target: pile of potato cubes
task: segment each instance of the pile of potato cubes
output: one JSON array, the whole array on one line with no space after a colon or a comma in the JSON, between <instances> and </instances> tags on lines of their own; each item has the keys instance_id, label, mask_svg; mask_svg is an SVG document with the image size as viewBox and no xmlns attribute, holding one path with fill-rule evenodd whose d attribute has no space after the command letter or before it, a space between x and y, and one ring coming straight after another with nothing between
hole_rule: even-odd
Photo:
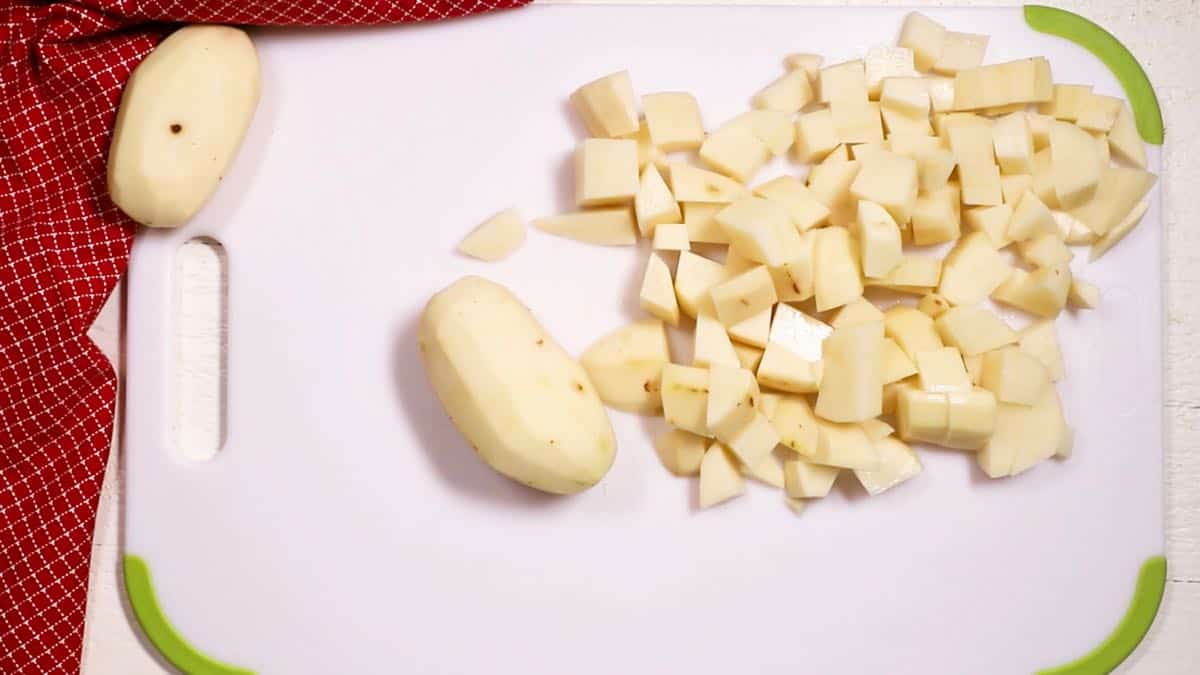
<instances>
[{"instance_id":1,"label":"pile of potato cubes","mask_svg":"<svg viewBox=\"0 0 1200 675\"><path fill-rule=\"evenodd\" d=\"M1049 458L1070 456L1072 440L1054 384L1065 373L1053 321L1066 307L1093 308L1100 291L1072 273L1073 245L1090 245L1095 260L1138 224L1154 181L1130 109L1123 101L1075 84L1056 84L1044 57L982 66L988 37L954 32L916 12L906 17L897 47L872 47L863 59L825 66L820 55L796 54L786 57L787 72L753 97L753 109L707 132L695 98L683 92L650 93L637 99L628 73L616 73L582 86L571 98L590 135L577 149L577 202L583 210L534 222L545 231L597 244L632 245L641 237L653 242L641 289L641 305L650 316L599 340L581 359L605 403L620 410L663 415L673 429L655 442L665 468L681 476L699 475L700 505L706 508L744 493L744 475L782 489L794 509L828 494L838 475L850 471L871 495L916 476L923 467L910 442L969 450L988 477L1014 476ZM688 365L671 362L665 326L689 326L694 321L694 348ZM809 171L752 184L753 177L771 158L789 154ZM992 301L1019 310L1031 320L1016 329L990 309Z\"/></svg>"}]
</instances>

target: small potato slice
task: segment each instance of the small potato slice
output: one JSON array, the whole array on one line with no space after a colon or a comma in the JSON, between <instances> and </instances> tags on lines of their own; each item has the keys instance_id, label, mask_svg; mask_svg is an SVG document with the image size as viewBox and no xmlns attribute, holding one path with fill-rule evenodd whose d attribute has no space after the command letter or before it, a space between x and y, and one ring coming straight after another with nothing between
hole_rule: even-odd
<instances>
[{"instance_id":1,"label":"small potato slice","mask_svg":"<svg viewBox=\"0 0 1200 675\"><path fill-rule=\"evenodd\" d=\"M514 252L523 244L526 234L525 223L515 209L507 209L491 217L478 226L459 243L458 250L462 253L486 261L493 262L506 258Z\"/></svg>"},{"instance_id":2,"label":"small potato slice","mask_svg":"<svg viewBox=\"0 0 1200 675\"><path fill-rule=\"evenodd\" d=\"M713 443L704 454L700 468L699 495L700 508L708 508L744 494L745 490L745 481L738 467L738 463L730 451L719 443Z\"/></svg>"},{"instance_id":3,"label":"small potato slice","mask_svg":"<svg viewBox=\"0 0 1200 675\"><path fill-rule=\"evenodd\" d=\"M602 401L615 409L647 415L660 413L663 408L660 391L662 368L671 361L665 328L662 322L656 319L645 319L626 326L600 339L583 353L579 361L588 373Z\"/></svg>"}]
</instances>

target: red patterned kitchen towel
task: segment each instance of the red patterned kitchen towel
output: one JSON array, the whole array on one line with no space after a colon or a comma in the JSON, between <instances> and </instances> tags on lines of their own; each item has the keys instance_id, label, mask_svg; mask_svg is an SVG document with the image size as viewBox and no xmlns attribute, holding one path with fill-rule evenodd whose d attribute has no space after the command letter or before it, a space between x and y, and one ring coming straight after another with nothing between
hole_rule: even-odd
<instances>
[{"instance_id":1,"label":"red patterned kitchen towel","mask_svg":"<svg viewBox=\"0 0 1200 675\"><path fill-rule=\"evenodd\" d=\"M89 564L96 509L114 421L116 379L110 364L84 334L126 267L135 226L107 198L105 166L110 134L123 85L133 68L178 22L256 25L346 25L429 21L522 5L530 0L88 0L45 2L0 0L0 267L0 672L5 675L79 672Z\"/></svg>"}]
</instances>

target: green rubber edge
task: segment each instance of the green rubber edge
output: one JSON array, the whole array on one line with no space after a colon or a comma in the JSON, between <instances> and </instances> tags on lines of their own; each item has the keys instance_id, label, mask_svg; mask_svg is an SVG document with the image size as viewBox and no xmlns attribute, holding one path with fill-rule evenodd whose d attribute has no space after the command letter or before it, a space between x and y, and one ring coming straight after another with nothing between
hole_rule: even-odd
<instances>
[{"instance_id":1,"label":"green rubber edge","mask_svg":"<svg viewBox=\"0 0 1200 675\"><path fill-rule=\"evenodd\" d=\"M1024 18L1028 25L1035 30L1067 39L1085 48L1101 60L1114 74L1123 88L1134 115L1139 133L1146 142L1161 146L1164 138L1164 128L1161 110L1152 85L1143 69L1128 49L1110 33L1095 23L1077 14L1048 6L1026 5L1024 9Z\"/></svg>"},{"instance_id":2,"label":"green rubber edge","mask_svg":"<svg viewBox=\"0 0 1200 675\"><path fill-rule=\"evenodd\" d=\"M1141 568L1132 600L1124 616L1113 632L1098 646L1080 659L1067 664L1038 671L1037 675L1105 675L1111 672L1131 654L1147 633L1159 609L1166 580L1166 559L1162 556L1155 556L1146 560Z\"/></svg>"},{"instance_id":3,"label":"green rubber edge","mask_svg":"<svg viewBox=\"0 0 1200 675\"><path fill-rule=\"evenodd\" d=\"M126 591L135 616L147 638L170 663L187 675L255 675L253 671L225 664L200 652L178 633L163 613L153 588L149 568L145 561L137 555L126 554L123 558L123 573Z\"/></svg>"}]
</instances>

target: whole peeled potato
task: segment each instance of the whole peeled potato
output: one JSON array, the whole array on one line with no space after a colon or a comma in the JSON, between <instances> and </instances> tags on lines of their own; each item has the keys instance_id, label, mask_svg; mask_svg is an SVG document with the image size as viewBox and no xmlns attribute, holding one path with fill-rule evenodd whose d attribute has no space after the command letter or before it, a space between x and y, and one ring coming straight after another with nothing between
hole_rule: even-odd
<instances>
[{"instance_id":1,"label":"whole peeled potato","mask_svg":"<svg viewBox=\"0 0 1200 675\"><path fill-rule=\"evenodd\" d=\"M108 159L108 189L115 204L136 221L154 227L175 227L189 220L211 196L240 145L251 120L259 98L259 64L254 47L244 30L214 25L185 26L168 37L132 72L122 95Z\"/></svg>"},{"instance_id":2,"label":"whole peeled potato","mask_svg":"<svg viewBox=\"0 0 1200 675\"><path fill-rule=\"evenodd\" d=\"M433 387L454 424L488 465L507 477L542 491L560 494L575 494L596 484L609 471L615 455L615 437L606 412L586 372L545 331L526 307L504 287L480 277L466 276L434 295L424 310L419 329L419 348Z\"/></svg>"}]
</instances>

